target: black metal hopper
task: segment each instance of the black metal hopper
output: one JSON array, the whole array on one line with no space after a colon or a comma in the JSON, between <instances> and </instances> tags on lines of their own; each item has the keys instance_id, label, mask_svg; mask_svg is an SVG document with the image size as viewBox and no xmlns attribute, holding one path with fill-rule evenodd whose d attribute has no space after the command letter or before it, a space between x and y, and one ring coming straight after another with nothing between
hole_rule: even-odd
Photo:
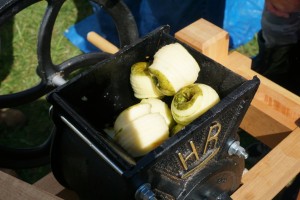
<instances>
[{"instance_id":1,"label":"black metal hopper","mask_svg":"<svg viewBox=\"0 0 300 200\"><path fill-rule=\"evenodd\" d=\"M52 145L51 160L52 169L55 177L62 185L75 191L83 199L208 199L230 199L229 195L240 186L242 173L244 169L244 158L233 153L232 145L239 141L237 130L259 85L259 79L255 77L248 81L193 49L183 44L202 67L197 82L208 84L216 90L220 96L221 101L203 115L188 125L176 135L170 138L157 148L141 158L137 159L132 158L106 135L105 129L111 125L122 110L140 101L133 96L129 78L131 65L139 61L144 61L147 57L151 58L160 47L170 43L179 42L168 33L170 27L166 26L157 29L135 43L124 48L110 58L99 63L89 70L74 78L64 85L51 92L47 99L53 105L51 113L56 129Z\"/></svg>"}]
</instances>

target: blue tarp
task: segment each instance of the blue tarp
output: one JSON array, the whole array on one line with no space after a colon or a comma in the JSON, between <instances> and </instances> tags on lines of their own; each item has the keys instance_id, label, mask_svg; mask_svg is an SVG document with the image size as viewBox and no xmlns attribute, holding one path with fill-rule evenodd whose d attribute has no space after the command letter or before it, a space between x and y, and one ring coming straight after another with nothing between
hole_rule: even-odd
<instances>
[{"instance_id":1,"label":"blue tarp","mask_svg":"<svg viewBox=\"0 0 300 200\"><path fill-rule=\"evenodd\" d=\"M260 30L261 26L261 18L262 12L264 5L264 0L226 0L226 7L224 16L224 20L223 29L229 33L230 37L230 48L236 48L240 46L245 44L253 39L254 35Z\"/></svg>"},{"instance_id":2,"label":"blue tarp","mask_svg":"<svg viewBox=\"0 0 300 200\"><path fill-rule=\"evenodd\" d=\"M162 1L154 0L124 0L130 9L134 16L141 36L145 35L161 25L169 24L171 28L170 34L173 34L182 28L199 19L199 18L203 18L213 23L230 33L230 47L235 48L246 43L252 39L254 35L260 28L260 22L264 1L265 0L225 0L198 0L191 0L187 1L177 0L166 0ZM93 4L94 14L86 18L80 22L69 27L64 34L74 45L84 52L99 51L85 39L88 32L94 31L101 35L113 43L118 46L118 39L116 30L112 19L99 7Z\"/></svg>"}]
</instances>

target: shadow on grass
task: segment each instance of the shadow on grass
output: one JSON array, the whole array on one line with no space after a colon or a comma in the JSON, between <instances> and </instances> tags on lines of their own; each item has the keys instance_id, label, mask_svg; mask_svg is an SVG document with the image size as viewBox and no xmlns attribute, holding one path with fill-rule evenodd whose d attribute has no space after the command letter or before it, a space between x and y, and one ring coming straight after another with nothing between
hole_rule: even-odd
<instances>
[{"instance_id":1,"label":"shadow on grass","mask_svg":"<svg viewBox=\"0 0 300 200\"><path fill-rule=\"evenodd\" d=\"M49 173L50 173L51 169L50 165L44 165L46 166L35 167L37 168L25 169L20 169L16 170L17 176L22 180L31 184L35 183L37 181Z\"/></svg>"},{"instance_id":2,"label":"shadow on grass","mask_svg":"<svg viewBox=\"0 0 300 200\"><path fill-rule=\"evenodd\" d=\"M22 111L27 117L27 121L25 125L17 127L11 127L0 125L0 145L9 147L14 148L22 148L33 147L37 146L41 144L48 138L52 131L53 125L48 113L50 104L44 99L41 99L25 105L20 106L16 108ZM37 166L33 168L15 170L17 174L18 178L29 183L33 183L40 179L51 171L50 164L47 164L43 166Z\"/></svg>"},{"instance_id":3,"label":"shadow on grass","mask_svg":"<svg viewBox=\"0 0 300 200\"><path fill-rule=\"evenodd\" d=\"M4 125L0 125L0 144L5 145L11 147L32 147L42 143L48 137L51 132L53 126L50 118L48 112L50 105L45 99L41 99L21 106L15 107L24 113L27 119L26 124L22 126L10 127Z\"/></svg>"}]
</instances>

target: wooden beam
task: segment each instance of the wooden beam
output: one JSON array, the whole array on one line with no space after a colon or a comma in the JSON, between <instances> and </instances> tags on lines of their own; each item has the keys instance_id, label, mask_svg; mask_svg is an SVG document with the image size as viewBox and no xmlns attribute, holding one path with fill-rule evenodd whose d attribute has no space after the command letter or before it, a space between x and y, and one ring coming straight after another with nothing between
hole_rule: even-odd
<instances>
[{"instance_id":1,"label":"wooden beam","mask_svg":"<svg viewBox=\"0 0 300 200\"><path fill-rule=\"evenodd\" d=\"M48 192L64 199L65 200L79 200L79 199L78 195L74 192L70 190L66 189L57 181L52 173L49 173L49 174L45 176L41 179L34 183L34 186L38 187L40 189Z\"/></svg>"},{"instance_id":2,"label":"wooden beam","mask_svg":"<svg viewBox=\"0 0 300 200\"><path fill-rule=\"evenodd\" d=\"M63 191L65 188L57 182L57 181L52 173L49 173L49 174L45 176L33 184L35 186L39 188L52 194L56 195Z\"/></svg>"},{"instance_id":3,"label":"wooden beam","mask_svg":"<svg viewBox=\"0 0 300 200\"><path fill-rule=\"evenodd\" d=\"M205 55L217 61L226 59L228 55L229 41L229 36L227 32L213 24L203 19L199 19L201 20L196 21L190 25L175 33L175 37L179 39L183 42L196 49Z\"/></svg>"},{"instance_id":4,"label":"wooden beam","mask_svg":"<svg viewBox=\"0 0 300 200\"><path fill-rule=\"evenodd\" d=\"M221 62L223 65L247 79L251 79L255 75L262 81L247 113L242 122L241 127L243 129L272 148L274 147L294 129L299 126L300 110L300 97L294 94L259 74L242 64L241 60L237 57L243 56L235 51L228 56L227 60Z\"/></svg>"},{"instance_id":5,"label":"wooden beam","mask_svg":"<svg viewBox=\"0 0 300 200\"><path fill-rule=\"evenodd\" d=\"M1 171L0 172L0 199L11 200L56 200L61 199L61 198L42 190L35 186L29 184L16 178Z\"/></svg>"},{"instance_id":6,"label":"wooden beam","mask_svg":"<svg viewBox=\"0 0 300 200\"><path fill-rule=\"evenodd\" d=\"M300 128L298 128L291 133L278 145L243 176L242 181L243 185L232 195L232 199L241 200L239 199L248 200L259 200L272 199L300 172Z\"/></svg>"}]
</instances>

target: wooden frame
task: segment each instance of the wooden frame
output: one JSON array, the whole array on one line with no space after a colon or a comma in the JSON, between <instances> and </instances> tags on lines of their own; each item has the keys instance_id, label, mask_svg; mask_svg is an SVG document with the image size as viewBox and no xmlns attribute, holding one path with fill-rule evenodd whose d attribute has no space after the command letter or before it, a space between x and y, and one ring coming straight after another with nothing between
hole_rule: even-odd
<instances>
[{"instance_id":1,"label":"wooden frame","mask_svg":"<svg viewBox=\"0 0 300 200\"><path fill-rule=\"evenodd\" d=\"M240 127L273 149L269 153L245 174L242 179L242 186L230 197L237 200L267 200L271 199L283 189L300 171L300 129L299 125L300 113L300 97L288 91L250 69L251 63L251 59L237 52L228 52L229 42L229 37L227 32L220 28L203 19L201 19L175 33L175 37L189 45L233 71L248 79L252 79L253 76L257 76L261 79L261 84ZM0 198L9 200L28 199L41 199L45 200L60 199L68 199L73 200L78 198L73 192L66 190L56 181L51 173L32 185L26 183L0 171Z\"/></svg>"}]
</instances>

